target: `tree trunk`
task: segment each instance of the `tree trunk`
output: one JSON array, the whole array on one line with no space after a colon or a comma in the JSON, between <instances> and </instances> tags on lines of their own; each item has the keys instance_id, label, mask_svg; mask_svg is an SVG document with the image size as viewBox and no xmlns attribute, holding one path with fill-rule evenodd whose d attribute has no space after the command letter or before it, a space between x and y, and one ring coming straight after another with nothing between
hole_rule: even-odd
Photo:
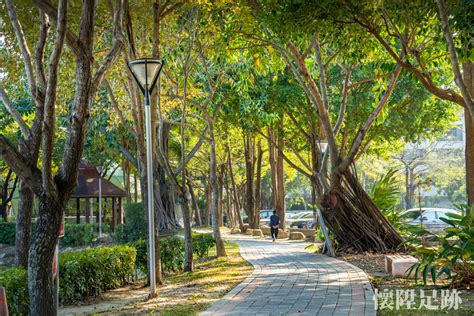
<instances>
[{"instance_id":1,"label":"tree trunk","mask_svg":"<svg viewBox=\"0 0 474 316\"><path fill-rule=\"evenodd\" d=\"M285 194L284 171L284 164L283 157L280 152L284 145L284 139L278 136L275 131L268 128L269 142L268 141L269 151L269 157L271 169L272 179L272 187L273 203L273 207L280 219L280 228L285 230L285 215L286 211L285 204ZM274 145L278 143L278 147Z\"/></svg>"},{"instance_id":2,"label":"tree trunk","mask_svg":"<svg viewBox=\"0 0 474 316\"><path fill-rule=\"evenodd\" d=\"M30 237L32 215L34 196L34 194L24 181L21 181L19 191L19 200L16 223L15 248L15 263L17 266L21 266L26 269L28 266L28 262L30 242L31 238Z\"/></svg>"},{"instance_id":3,"label":"tree trunk","mask_svg":"<svg viewBox=\"0 0 474 316\"><path fill-rule=\"evenodd\" d=\"M254 223L256 224L256 228L260 228L260 219L261 197L261 176L262 162L263 152L260 140L258 141L257 150L256 172L255 194L255 198Z\"/></svg>"},{"instance_id":4,"label":"tree trunk","mask_svg":"<svg viewBox=\"0 0 474 316\"><path fill-rule=\"evenodd\" d=\"M227 256L223 239L222 238L219 225L218 224L218 184L216 171L217 167L216 156L216 147L213 126L213 122L208 120L209 127L210 143L210 179L212 196L211 211L211 217L213 232L216 244L216 249L217 257Z\"/></svg>"},{"instance_id":5,"label":"tree trunk","mask_svg":"<svg viewBox=\"0 0 474 316\"><path fill-rule=\"evenodd\" d=\"M222 165L221 168L217 168L221 170L219 170L217 178L218 180L218 224L220 227L224 226L223 213L223 176Z\"/></svg>"},{"instance_id":6,"label":"tree trunk","mask_svg":"<svg viewBox=\"0 0 474 316\"><path fill-rule=\"evenodd\" d=\"M255 223L255 210L254 175L254 165L255 161L254 154L255 149L253 144L252 139L249 135L244 135L244 149L246 172L246 209L248 214L249 224L249 228L254 229L258 228L258 223Z\"/></svg>"},{"instance_id":7,"label":"tree trunk","mask_svg":"<svg viewBox=\"0 0 474 316\"><path fill-rule=\"evenodd\" d=\"M210 226L211 224L211 220L212 200L212 190L210 180L209 182L206 178L204 181L205 182L206 200L206 205L205 222L206 226Z\"/></svg>"},{"instance_id":8,"label":"tree trunk","mask_svg":"<svg viewBox=\"0 0 474 316\"><path fill-rule=\"evenodd\" d=\"M228 172L225 172L224 179L224 187L226 195L226 205L228 221L229 227L233 228L238 226L235 218L234 215L233 208L234 210L234 204L232 204L231 198L231 194L229 186L229 177ZM226 165L223 165L223 170L226 170Z\"/></svg>"},{"instance_id":9,"label":"tree trunk","mask_svg":"<svg viewBox=\"0 0 474 316\"><path fill-rule=\"evenodd\" d=\"M465 116L465 129L466 145L465 149L466 171L466 189L468 205L474 204L474 116L466 107L464 112ZM464 82L469 93L472 99L474 95L474 69L473 62L469 61L463 63L463 72Z\"/></svg>"},{"instance_id":10,"label":"tree trunk","mask_svg":"<svg viewBox=\"0 0 474 316\"><path fill-rule=\"evenodd\" d=\"M275 208L280 219L280 228L284 230L286 226L285 219L286 214L285 187L284 161L281 151L284 146L284 140L281 136L278 139L279 146L277 158L277 170L276 168L277 176L277 197L278 195L277 202Z\"/></svg>"},{"instance_id":11,"label":"tree trunk","mask_svg":"<svg viewBox=\"0 0 474 316\"><path fill-rule=\"evenodd\" d=\"M123 175L124 187L126 194L126 198L127 204L131 203L131 190L130 171L130 162L127 160L129 159L123 159L123 164L122 162L123 170Z\"/></svg>"},{"instance_id":12,"label":"tree trunk","mask_svg":"<svg viewBox=\"0 0 474 316\"><path fill-rule=\"evenodd\" d=\"M180 205L182 209L183 217L184 232L185 242L185 253L184 272L193 272L193 256L192 239L191 216L189 206L189 201L187 198L187 192L184 196L179 196L177 200Z\"/></svg>"},{"instance_id":13,"label":"tree trunk","mask_svg":"<svg viewBox=\"0 0 474 316\"><path fill-rule=\"evenodd\" d=\"M201 218L200 209L195 195L193 186L191 181L188 181L188 189L190 193L191 197L192 204L194 209L194 213L195 223L198 227L202 226L202 222Z\"/></svg>"},{"instance_id":14,"label":"tree trunk","mask_svg":"<svg viewBox=\"0 0 474 316\"><path fill-rule=\"evenodd\" d=\"M61 218L65 205L65 201L61 201L51 197L47 198L45 192L40 200L38 219L38 224L34 232L29 252L28 275L28 281L30 305L30 311L32 315L57 315L55 304L53 302L52 271L52 265L54 252L58 237Z\"/></svg>"},{"instance_id":15,"label":"tree trunk","mask_svg":"<svg viewBox=\"0 0 474 316\"><path fill-rule=\"evenodd\" d=\"M398 248L403 239L385 217L363 189L355 175L355 171L348 170L342 174L333 174L331 181L331 189L329 193L325 195L321 205L323 206L322 213L327 224L335 236L340 248L352 248L359 251L364 251L387 252Z\"/></svg>"},{"instance_id":16,"label":"tree trunk","mask_svg":"<svg viewBox=\"0 0 474 316\"><path fill-rule=\"evenodd\" d=\"M235 216L238 222L239 227L242 233L243 232L245 231L241 213L242 206L235 182L232 165L232 160L230 148L228 144L226 144L226 147L228 155L228 164L229 176L231 181L232 189L232 194L234 202L235 208Z\"/></svg>"}]
</instances>

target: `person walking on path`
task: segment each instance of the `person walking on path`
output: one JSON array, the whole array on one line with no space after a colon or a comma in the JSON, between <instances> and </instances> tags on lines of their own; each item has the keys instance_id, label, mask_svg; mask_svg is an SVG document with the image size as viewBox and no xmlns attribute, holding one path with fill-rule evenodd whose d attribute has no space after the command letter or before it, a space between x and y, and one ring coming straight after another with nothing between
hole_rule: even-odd
<instances>
[{"instance_id":1,"label":"person walking on path","mask_svg":"<svg viewBox=\"0 0 474 316\"><path fill-rule=\"evenodd\" d=\"M278 236L278 230L280 222L280 220L278 216L277 217L276 212L274 209L273 214L270 218L270 222L269 224L271 228L271 235L274 243Z\"/></svg>"}]
</instances>

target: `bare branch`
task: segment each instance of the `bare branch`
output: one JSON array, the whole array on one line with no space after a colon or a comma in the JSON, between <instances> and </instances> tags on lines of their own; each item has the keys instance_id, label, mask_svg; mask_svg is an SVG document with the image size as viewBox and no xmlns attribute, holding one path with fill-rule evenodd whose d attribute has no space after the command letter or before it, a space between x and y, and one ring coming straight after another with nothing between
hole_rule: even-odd
<instances>
[{"instance_id":1,"label":"bare branch","mask_svg":"<svg viewBox=\"0 0 474 316\"><path fill-rule=\"evenodd\" d=\"M384 94L380 100L376 108L374 109L365 123L358 131L354 139L351 147L348 154L341 163L338 168L340 172L349 167L356 155L359 150L363 140L366 135L374 122L384 107L388 102L391 95L396 85L402 66L398 64L397 65L391 77L390 81Z\"/></svg>"},{"instance_id":2,"label":"bare branch","mask_svg":"<svg viewBox=\"0 0 474 316\"><path fill-rule=\"evenodd\" d=\"M40 22L41 23L40 28L40 35L37 42L35 50L35 55L36 73L40 88L44 92L46 88L46 78L44 68L44 64L43 60L45 47L46 45L46 40L48 36L50 26L49 19L44 13L43 11L39 10Z\"/></svg>"},{"instance_id":3,"label":"bare branch","mask_svg":"<svg viewBox=\"0 0 474 316\"><path fill-rule=\"evenodd\" d=\"M37 7L43 11L57 24L58 17L57 16L57 9L53 6L49 0L33 0ZM83 43L79 42L76 35L68 28L66 31L66 41L67 45L71 48L72 52L77 55L84 49Z\"/></svg>"},{"instance_id":4,"label":"bare branch","mask_svg":"<svg viewBox=\"0 0 474 316\"><path fill-rule=\"evenodd\" d=\"M24 34L23 29L18 19L15 6L12 0L6 0L7 7L10 20L14 29L15 33L22 57L26 74L31 92L34 98L36 95L36 91L35 78L31 58L31 54Z\"/></svg>"},{"instance_id":5,"label":"bare branch","mask_svg":"<svg viewBox=\"0 0 474 316\"><path fill-rule=\"evenodd\" d=\"M115 3L113 17L114 24L113 37L113 44L107 56L101 66L97 70L94 76L93 81L93 87L97 88L100 84L105 74L112 64L116 59L118 57L119 53L123 47L122 28L123 19L122 18L123 14L122 7L123 7L122 0L116 0Z\"/></svg>"},{"instance_id":6,"label":"bare branch","mask_svg":"<svg viewBox=\"0 0 474 316\"><path fill-rule=\"evenodd\" d=\"M348 87L350 79L352 72L352 67L351 67L346 71L346 75L344 81L342 93L342 99L338 116L338 118L334 127L334 135L336 135L337 136L342 125L344 120L344 117L346 109L348 92Z\"/></svg>"},{"instance_id":7,"label":"bare branch","mask_svg":"<svg viewBox=\"0 0 474 316\"><path fill-rule=\"evenodd\" d=\"M437 0L439 10L441 19L443 32L447 42L451 60L452 67L455 77L455 81L460 90L467 107L469 109L470 113L474 121L474 106L472 98L464 82L463 78L461 74L459 63L453 38L450 28L448 18L448 12L447 12L444 0Z\"/></svg>"},{"instance_id":8,"label":"bare branch","mask_svg":"<svg viewBox=\"0 0 474 316\"><path fill-rule=\"evenodd\" d=\"M27 158L20 154L13 144L6 138L0 133L0 156L13 171L21 180L25 182L28 186L35 194L39 196L42 190L41 187L41 177L42 179L41 171L35 166L31 164L31 160Z\"/></svg>"},{"instance_id":9,"label":"bare branch","mask_svg":"<svg viewBox=\"0 0 474 316\"><path fill-rule=\"evenodd\" d=\"M42 179L43 183L43 188L49 191L53 187L52 166L52 161L55 130L55 116L56 96L59 63L64 44L67 18L67 0L60 0L58 7L58 20L56 32L56 38L52 54L51 54L49 62L49 72L47 82L45 101L45 109L43 125L42 163L42 171L43 175Z\"/></svg>"},{"instance_id":10,"label":"bare branch","mask_svg":"<svg viewBox=\"0 0 474 316\"><path fill-rule=\"evenodd\" d=\"M31 136L31 132L25 121L23 119L21 115L18 111L13 105L6 92L3 87L3 86L0 85L0 96L2 100L5 107L10 114L13 118L19 127L24 139L26 140L30 138Z\"/></svg>"},{"instance_id":11,"label":"bare branch","mask_svg":"<svg viewBox=\"0 0 474 316\"><path fill-rule=\"evenodd\" d=\"M109 81L105 79L104 79L103 83L107 90L113 108L119 118L120 121L124 128L129 132L135 137L136 137L136 133L134 129L128 124L123 115L122 111L119 107L118 103L116 99Z\"/></svg>"},{"instance_id":12,"label":"bare branch","mask_svg":"<svg viewBox=\"0 0 474 316\"><path fill-rule=\"evenodd\" d=\"M309 178L312 178L312 175L310 173L298 166L289 159L284 152L282 148L281 148L269 137L259 130L257 130L257 134L258 133L274 145L279 151L286 162L293 168L302 174Z\"/></svg>"}]
</instances>

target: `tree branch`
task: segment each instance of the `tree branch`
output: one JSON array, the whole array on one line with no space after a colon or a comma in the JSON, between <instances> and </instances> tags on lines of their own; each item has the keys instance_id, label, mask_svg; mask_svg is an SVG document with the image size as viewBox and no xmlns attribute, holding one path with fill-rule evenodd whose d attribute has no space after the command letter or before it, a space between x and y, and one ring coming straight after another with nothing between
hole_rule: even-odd
<instances>
[{"instance_id":1,"label":"tree branch","mask_svg":"<svg viewBox=\"0 0 474 316\"><path fill-rule=\"evenodd\" d=\"M49 62L49 72L47 82L45 101L45 109L43 125L42 163L42 171L43 175L42 179L43 183L43 189L49 192L53 186L52 167L52 160L54 143L55 129L55 111L57 92L58 71L60 58L63 50L67 19L67 0L60 0L58 7L58 19L55 44Z\"/></svg>"},{"instance_id":2,"label":"tree branch","mask_svg":"<svg viewBox=\"0 0 474 316\"><path fill-rule=\"evenodd\" d=\"M383 96L379 101L377 107L373 110L371 114L365 123L358 131L354 139L350 150L348 154L341 163L338 168L340 172L346 170L350 165L354 159L366 135L374 122L384 107L387 103L395 87L400 73L402 68L403 67L398 63L391 77L390 81L386 90Z\"/></svg>"},{"instance_id":3,"label":"tree branch","mask_svg":"<svg viewBox=\"0 0 474 316\"><path fill-rule=\"evenodd\" d=\"M13 171L21 180L25 182L32 191L38 196L40 195L42 190L41 181L42 175L40 170L35 166L31 164L31 160L27 158L20 154L13 144L6 138L0 133L0 156Z\"/></svg>"},{"instance_id":4,"label":"tree branch","mask_svg":"<svg viewBox=\"0 0 474 316\"><path fill-rule=\"evenodd\" d=\"M348 92L348 87L350 79L352 72L352 65L346 72L346 74L343 86L342 95L342 99L338 116L338 118L334 127L334 135L337 136L343 123L346 109Z\"/></svg>"},{"instance_id":5,"label":"tree branch","mask_svg":"<svg viewBox=\"0 0 474 316\"><path fill-rule=\"evenodd\" d=\"M31 136L31 131L24 120L23 119L21 115L18 111L13 105L6 92L3 87L3 86L0 85L0 96L2 100L5 107L10 114L18 125L22 134L24 139L26 140L30 138Z\"/></svg>"},{"instance_id":6,"label":"tree branch","mask_svg":"<svg viewBox=\"0 0 474 316\"><path fill-rule=\"evenodd\" d=\"M460 68L455 46L449 24L448 17L448 12L447 12L444 0L437 0L438 7L439 9L443 32L447 42L451 60L452 67L455 77L455 81L460 90L467 107L474 121L474 106L472 98L465 84L461 74Z\"/></svg>"},{"instance_id":7,"label":"tree branch","mask_svg":"<svg viewBox=\"0 0 474 316\"><path fill-rule=\"evenodd\" d=\"M15 33L22 57L26 74L31 92L33 97L36 98L36 91L35 78L31 58L31 54L24 34L23 29L18 19L15 6L12 0L6 0L7 7L10 20L14 29Z\"/></svg>"}]
</instances>

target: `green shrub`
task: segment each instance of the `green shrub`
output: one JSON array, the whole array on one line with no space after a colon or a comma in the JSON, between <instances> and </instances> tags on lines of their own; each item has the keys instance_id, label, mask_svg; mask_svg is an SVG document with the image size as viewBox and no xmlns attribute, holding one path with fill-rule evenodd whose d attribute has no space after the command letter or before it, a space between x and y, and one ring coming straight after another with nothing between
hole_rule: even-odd
<instances>
[{"instance_id":1,"label":"green shrub","mask_svg":"<svg viewBox=\"0 0 474 316\"><path fill-rule=\"evenodd\" d=\"M399 207L401 201L400 194L399 184L396 176L397 170L393 169L389 169L386 174L382 175L373 185L368 191L369 195L375 204L376 204L387 219L396 229L402 236L408 235L409 231L409 227L408 223L409 221L407 212L405 215Z\"/></svg>"},{"instance_id":2,"label":"green shrub","mask_svg":"<svg viewBox=\"0 0 474 316\"><path fill-rule=\"evenodd\" d=\"M98 236L98 224L65 224L65 236L61 238L60 243L65 246L74 247L88 245ZM0 222L0 243L5 244L14 245L15 243L16 223L12 222ZM107 225L103 224L102 227L104 232L108 232L111 228ZM37 223L33 223L33 229L36 224Z\"/></svg>"},{"instance_id":3,"label":"green shrub","mask_svg":"<svg viewBox=\"0 0 474 316\"><path fill-rule=\"evenodd\" d=\"M143 203L130 203L125 206L125 224L116 226L115 231L113 236L115 241L120 244L123 244L131 242L142 239L146 239L147 235L147 225L145 213Z\"/></svg>"},{"instance_id":4,"label":"green shrub","mask_svg":"<svg viewBox=\"0 0 474 316\"><path fill-rule=\"evenodd\" d=\"M0 222L0 244L3 244L14 245L15 243L16 223L14 222Z\"/></svg>"},{"instance_id":5,"label":"green shrub","mask_svg":"<svg viewBox=\"0 0 474 316\"><path fill-rule=\"evenodd\" d=\"M135 267L144 273L147 273L148 269L147 247L147 244L145 240L141 239L130 243L129 245L135 248L137 253L136 258Z\"/></svg>"},{"instance_id":6,"label":"green shrub","mask_svg":"<svg viewBox=\"0 0 474 316\"><path fill-rule=\"evenodd\" d=\"M174 236L166 237L159 240L160 244L160 252L162 267L163 271L175 271L179 270L183 268L185 250L184 239Z\"/></svg>"},{"instance_id":7,"label":"green shrub","mask_svg":"<svg viewBox=\"0 0 474 316\"><path fill-rule=\"evenodd\" d=\"M215 241L211 233L206 233L204 234L193 234L192 241L193 253L197 255L199 259L200 258L203 258L207 256L208 256L209 250L211 248L215 245Z\"/></svg>"},{"instance_id":8,"label":"green shrub","mask_svg":"<svg viewBox=\"0 0 474 316\"><path fill-rule=\"evenodd\" d=\"M465 205L456 207L462 211L462 215L447 212L446 217L439 218L450 226L444 229L444 234L433 234L422 228L418 227L413 229L413 236L407 242L413 246L412 254L421 258L420 262L413 265L406 271L409 277L413 272L417 282L420 270L424 284L426 284L429 273L434 284L441 275L446 275L454 284L464 284L468 285L474 283L474 228L473 224L474 216L474 206L470 208ZM424 242L428 237L434 246L428 247Z\"/></svg>"},{"instance_id":9,"label":"green shrub","mask_svg":"<svg viewBox=\"0 0 474 316\"><path fill-rule=\"evenodd\" d=\"M7 302L10 315L29 315L29 302L28 287L27 272L22 268L16 267L11 268L0 269L0 287L4 287L6 291Z\"/></svg>"},{"instance_id":10,"label":"green shrub","mask_svg":"<svg viewBox=\"0 0 474 316\"><path fill-rule=\"evenodd\" d=\"M96 296L107 290L116 288L124 285L128 283L133 275L137 252L135 248L127 246L116 246L111 248L96 248L73 252L68 252L60 254L60 301L67 303L71 303L85 298L91 296Z\"/></svg>"},{"instance_id":11,"label":"green shrub","mask_svg":"<svg viewBox=\"0 0 474 316\"><path fill-rule=\"evenodd\" d=\"M160 248L160 253L162 268L164 272L174 271L178 271L182 269L184 263L185 247L183 238L173 236L169 237L159 238ZM129 243L129 245L136 248L137 252L137 257L136 261L135 266L143 272L147 274L148 268L147 245L146 240L138 240L133 242Z\"/></svg>"},{"instance_id":12,"label":"green shrub","mask_svg":"<svg viewBox=\"0 0 474 316\"><path fill-rule=\"evenodd\" d=\"M60 243L65 246L72 247L82 246L91 244L94 239L98 236L96 229L93 224L65 224L65 236L60 239Z\"/></svg>"}]
</instances>

